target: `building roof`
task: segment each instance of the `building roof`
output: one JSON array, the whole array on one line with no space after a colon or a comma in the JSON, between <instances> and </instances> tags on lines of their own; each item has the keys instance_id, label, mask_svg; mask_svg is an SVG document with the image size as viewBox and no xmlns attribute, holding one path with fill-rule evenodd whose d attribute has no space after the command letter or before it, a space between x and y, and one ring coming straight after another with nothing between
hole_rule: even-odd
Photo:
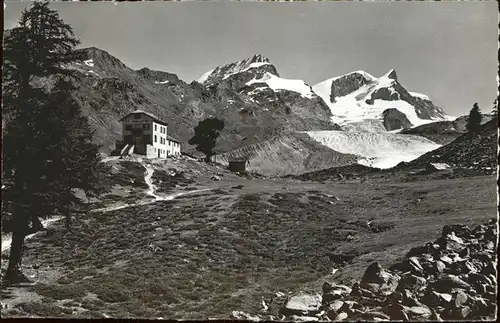
<instances>
[{"instance_id":1,"label":"building roof","mask_svg":"<svg viewBox=\"0 0 500 323\"><path fill-rule=\"evenodd\" d=\"M144 114L149 116L150 117L156 122L163 125L167 126L168 124L165 122L161 120L155 115L151 113L141 110L137 110L135 111L130 113L126 115L118 121L121 121L128 117L129 116L135 114Z\"/></svg>"},{"instance_id":2,"label":"building roof","mask_svg":"<svg viewBox=\"0 0 500 323\"><path fill-rule=\"evenodd\" d=\"M180 143L180 141L168 135L167 136L167 140L175 142Z\"/></svg>"},{"instance_id":3,"label":"building roof","mask_svg":"<svg viewBox=\"0 0 500 323\"><path fill-rule=\"evenodd\" d=\"M248 159L246 158L241 157L239 158L231 158L229 159L229 163L239 163L244 162L244 163L248 162Z\"/></svg>"}]
</instances>

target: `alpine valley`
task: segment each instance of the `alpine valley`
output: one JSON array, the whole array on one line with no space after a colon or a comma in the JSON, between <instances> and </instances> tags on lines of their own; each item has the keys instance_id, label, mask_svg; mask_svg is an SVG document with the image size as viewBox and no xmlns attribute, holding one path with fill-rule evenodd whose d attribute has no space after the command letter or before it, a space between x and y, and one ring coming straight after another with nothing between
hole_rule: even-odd
<instances>
[{"instance_id":1,"label":"alpine valley","mask_svg":"<svg viewBox=\"0 0 500 323\"><path fill-rule=\"evenodd\" d=\"M216 160L224 164L232 157L243 157L249 160L248 170L265 175L279 175L296 174L356 163L379 168L390 168L401 162L407 162L441 146L442 142L413 129L454 120L425 95L408 91L399 81L395 69L378 78L363 71L357 71L328 79L315 85L310 85L306 81L283 78L267 57L259 55L215 68L202 75L198 80L187 83L174 74L145 68L133 71L117 58L98 48L81 49L89 59L66 66L81 73L81 82L74 94L96 131L94 140L103 145L103 153L109 153L121 136L120 118L137 109L150 112L167 121L169 134L181 140L183 152L196 156L196 151L187 142L193 134L194 126L203 119L214 116L222 119L226 125L216 147ZM446 132L448 142L465 132L463 127L454 133Z\"/></svg>"},{"instance_id":2,"label":"alpine valley","mask_svg":"<svg viewBox=\"0 0 500 323\"><path fill-rule=\"evenodd\" d=\"M264 321L421 321L496 320L498 228L495 186L497 163L497 118L485 114L478 132L466 132L467 116L452 118L426 96L406 90L393 69L378 78L360 70L314 84L287 78L262 54L212 69L190 84L171 73L143 68L136 71L100 48L85 48L86 59L64 66L79 75L72 94L94 129L94 140L102 146L102 162L109 166L103 176L109 191L93 197L79 189L72 190L86 209L66 216L72 220L70 228L59 214L52 214L42 221L43 229L25 237L21 270L32 282L0 288L2 317L57 318L122 318L199 320L222 319ZM168 124L168 134L181 142L182 153L154 159L138 154L109 156L122 136L121 118L139 109ZM217 142L215 159L209 163L188 143L198 122L212 116L224 120L225 126ZM2 231L1 258L6 260L14 239L10 233ZM245 172L226 167L231 159L248 159ZM1 261L0 277L3 281L7 261ZM36 80L50 88L51 79ZM135 129L154 130L150 124Z\"/></svg>"}]
</instances>

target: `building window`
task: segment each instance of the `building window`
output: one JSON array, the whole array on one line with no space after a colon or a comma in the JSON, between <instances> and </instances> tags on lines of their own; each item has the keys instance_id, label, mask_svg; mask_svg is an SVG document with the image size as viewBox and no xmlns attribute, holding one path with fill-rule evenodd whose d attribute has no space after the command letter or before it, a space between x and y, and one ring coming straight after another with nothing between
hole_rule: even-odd
<instances>
[{"instance_id":1,"label":"building window","mask_svg":"<svg viewBox=\"0 0 500 323\"><path fill-rule=\"evenodd\" d=\"M157 131L157 124L154 124L154 131Z\"/></svg>"},{"instance_id":2,"label":"building window","mask_svg":"<svg viewBox=\"0 0 500 323\"><path fill-rule=\"evenodd\" d=\"M154 139L155 144L157 141L157 136L155 134Z\"/></svg>"},{"instance_id":3,"label":"building window","mask_svg":"<svg viewBox=\"0 0 500 323\"><path fill-rule=\"evenodd\" d=\"M125 126L125 130L132 130L132 125L130 124L126 124Z\"/></svg>"},{"instance_id":4,"label":"building window","mask_svg":"<svg viewBox=\"0 0 500 323\"><path fill-rule=\"evenodd\" d=\"M143 124L143 129L145 130L149 130L149 124Z\"/></svg>"}]
</instances>

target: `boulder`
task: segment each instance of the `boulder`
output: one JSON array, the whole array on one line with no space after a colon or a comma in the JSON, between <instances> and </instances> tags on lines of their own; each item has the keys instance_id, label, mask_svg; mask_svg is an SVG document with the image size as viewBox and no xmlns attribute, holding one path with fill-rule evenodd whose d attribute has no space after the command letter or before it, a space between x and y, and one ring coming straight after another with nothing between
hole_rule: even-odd
<instances>
[{"instance_id":1,"label":"boulder","mask_svg":"<svg viewBox=\"0 0 500 323\"><path fill-rule=\"evenodd\" d=\"M396 290L401 291L405 291L403 290L408 289L418 291L425 287L427 284L427 280L421 277L414 275L406 275L400 279L398 284Z\"/></svg>"},{"instance_id":2,"label":"boulder","mask_svg":"<svg viewBox=\"0 0 500 323\"><path fill-rule=\"evenodd\" d=\"M374 310L367 312L366 312L361 315L360 318L363 321L389 321L390 319L391 318L387 315L381 312L373 311Z\"/></svg>"},{"instance_id":3,"label":"boulder","mask_svg":"<svg viewBox=\"0 0 500 323\"><path fill-rule=\"evenodd\" d=\"M285 316L298 315L313 315L319 313L320 308L322 304L322 296L317 293L310 294L306 293L299 293L288 298L285 303L280 312Z\"/></svg>"},{"instance_id":4,"label":"boulder","mask_svg":"<svg viewBox=\"0 0 500 323\"><path fill-rule=\"evenodd\" d=\"M432 274L437 275L441 274L446 268L447 268L445 263L440 260L436 260L433 265L433 270Z\"/></svg>"},{"instance_id":5,"label":"boulder","mask_svg":"<svg viewBox=\"0 0 500 323\"><path fill-rule=\"evenodd\" d=\"M348 314L344 312L339 313L335 318L334 321L342 321L348 318Z\"/></svg>"},{"instance_id":6,"label":"boulder","mask_svg":"<svg viewBox=\"0 0 500 323\"><path fill-rule=\"evenodd\" d=\"M343 307L344 303L343 301L339 300L334 300L333 302L329 303L327 307L326 306L327 311L333 311L337 314L334 315L338 314L337 312Z\"/></svg>"},{"instance_id":7,"label":"boulder","mask_svg":"<svg viewBox=\"0 0 500 323\"><path fill-rule=\"evenodd\" d=\"M462 238L458 237L452 232L450 233L444 237L439 238L436 242L439 244L442 249L452 252L460 253L466 246Z\"/></svg>"},{"instance_id":8,"label":"boulder","mask_svg":"<svg viewBox=\"0 0 500 323\"><path fill-rule=\"evenodd\" d=\"M406 305L403 309L408 315L411 319L417 319L419 320L428 319L431 317L432 313L430 309L424 305L420 306L414 306L406 307Z\"/></svg>"},{"instance_id":9,"label":"boulder","mask_svg":"<svg viewBox=\"0 0 500 323\"><path fill-rule=\"evenodd\" d=\"M425 304L425 305L433 307L444 306L448 306L451 302L453 298L452 294L446 293L441 293L428 289L422 298L419 299Z\"/></svg>"},{"instance_id":10,"label":"boulder","mask_svg":"<svg viewBox=\"0 0 500 323\"><path fill-rule=\"evenodd\" d=\"M366 284L376 284L380 285L380 290L387 294L394 292L397 286L399 280L399 276L390 272L390 271L383 269L378 262L374 262L368 266L361 280L360 287L367 286Z\"/></svg>"},{"instance_id":11,"label":"boulder","mask_svg":"<svg viewBox=\"0 0 500 323\"><path fill-rule=\"evenodd\" d=\"M418 275L420 276L424 273L424 269L420 263L420 262L417 257L411 257L406 260L408 262L408 266L410 270L414 275Z\"/></svg>"},{"instance_id":12,"label":"boulder","mask_svg":"<svg viewBox=\"0 0 500 323\"><path fill-rule=\"evenodd\" d=\"M346 300L343 305L339 310L340 312L344 312L348 314L353 314L355 309L360 309L363 307L358 302L350 300Z\"/></svg>"},{"instance_id":13,"label":"boulder","mask_svg":"<svg viewBox=\"0 0 500 323\"><path fill-rule=\"evenodd\" d=\"M325 282L322 286L323 295L324 294L330 294L328 293L342 295L347 295L351 293L351 288L347 286L343 285L332 284L327 282Z\"/></svg>"},{"instance_id":14,"label":"boulder","mask_svg":"<svg viewBox=\"0 0 500 323\"><path fill-rule=\"evenodd\" d=\"M477 273L479 270L476 265L474 265L471 261L467 260L463 261L459 261L454 263L449 266L449 272L456 275L464 274L468 274L468 275Z\"/></svg>"},{"instance_id":15,"label":"boulder","mask_svg":"<svg viewBox=\"0 0 500 323\"><path fill-rule=\"evenodd\" d=\"M467 283L465 282L461 279L454 275L448 274L448 275L441 276L443 277L437 279L436 281L429 285L429 287L439 292L448 293L452 291L452 289L464 289L468 290L471 286Z\"/></svg>"},{"instance_id":16,"label":"boulder","mask_svg":"<svg viewBox=\"0 0 500 323\"><path fill-rule=\"evenodd\" d=\"M404 312L405 306L402 305L397 303L392 303L387 306L386 306L382 309L383 313L390 317L391 322L392 321L408 321L410 320L406 312L405 310Z\"/></svg>"},{"instance_id":17,"label":"boulder","mask_svg":"<svg viewBox=\"0 0 500 323\"><path fill-rule=\"evenodd\" d=\"M310 316L301 316L293 315L291 319L295 322L309 322L318 321L319 319L318 317Z\"/></svg>"},{"instance_id":18,"label":"boulder","mask_svg":"<svg viewBox=\"0 0 500 323\"><path fill-rule=\"evenodd\" d=\"M328 306L326 306L326 315L330 320L334 320L337 316L338 315L341 308L343 307L344 303L343 301L339 300L334 300L334 301L328 304Z\"/></svg>"},{"instance_id":19,"label":"boulder","mask_svg":"<svg viewBox=\"0 0 500 323\"><path fill-rule=\"evenodd\" d=\"M471 238L472 232L466 225L460 224L454 224L450 225L446 225L443 227L441 237L445 237L450 234L452 234L452 233L458 237L467 239Z\"/></svg>"},{"instance_id":20,"label":"boulder","mask_svg":"<svg viewBox=\"0 0 500 323\"><path fill-rule=\"evenodd\" d=\"M457 291L453 296L453 304L455 308L458 308L462 307L467 304L469 298L467 294L465 292L461 291Z\"/></svg>"}]
</instances>

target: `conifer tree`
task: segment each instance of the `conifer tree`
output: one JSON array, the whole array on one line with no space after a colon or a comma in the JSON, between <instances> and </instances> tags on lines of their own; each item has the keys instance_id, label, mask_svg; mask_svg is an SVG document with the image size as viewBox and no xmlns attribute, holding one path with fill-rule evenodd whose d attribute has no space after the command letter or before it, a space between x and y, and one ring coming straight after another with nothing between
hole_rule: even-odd
<instances>
[{"instance_id":1,"label":"conifer tree","mask_svg":"<svg viewBox=\"0 0 500 323\"><path fill-rule=\"evenodd\" d=\"M470 111L469 116L466 127L467 130L471 132L475 132L479 131L481 124L482 119L482 115L477 103L474 103L473 107Z\"/></svg>"},{"instance_id":2,"label":"conifer tree","mask_svg":"<svg viewBox=\"0 0 500 323\"><path fill-rule=\"evenodd\" d=\"M106 170L104 164L100 163L99 147L92 143L92 132L86 120L72 96L74 75L65 65L84 58L81 53L74 49L79 42L74 36L71 27L63 22L56 11L50 9L48 2L34 2L29 9L24 10L19 21L19 26L10 31L4 39L3 107L2 112L6 125L3 135L3 158L2 181L7 186L2 191L2 200L5 204L2 211L2 230L12 232L12 240L6 277L6 281L15 282L27 280L21 271L22 252L25 236L42 228L40 219L58 214L64 215L68 219L81 203L73 194L72 189L80 188L91 194L100 193L104 188L103 181Z\"/></svg>"}]
</instances>

